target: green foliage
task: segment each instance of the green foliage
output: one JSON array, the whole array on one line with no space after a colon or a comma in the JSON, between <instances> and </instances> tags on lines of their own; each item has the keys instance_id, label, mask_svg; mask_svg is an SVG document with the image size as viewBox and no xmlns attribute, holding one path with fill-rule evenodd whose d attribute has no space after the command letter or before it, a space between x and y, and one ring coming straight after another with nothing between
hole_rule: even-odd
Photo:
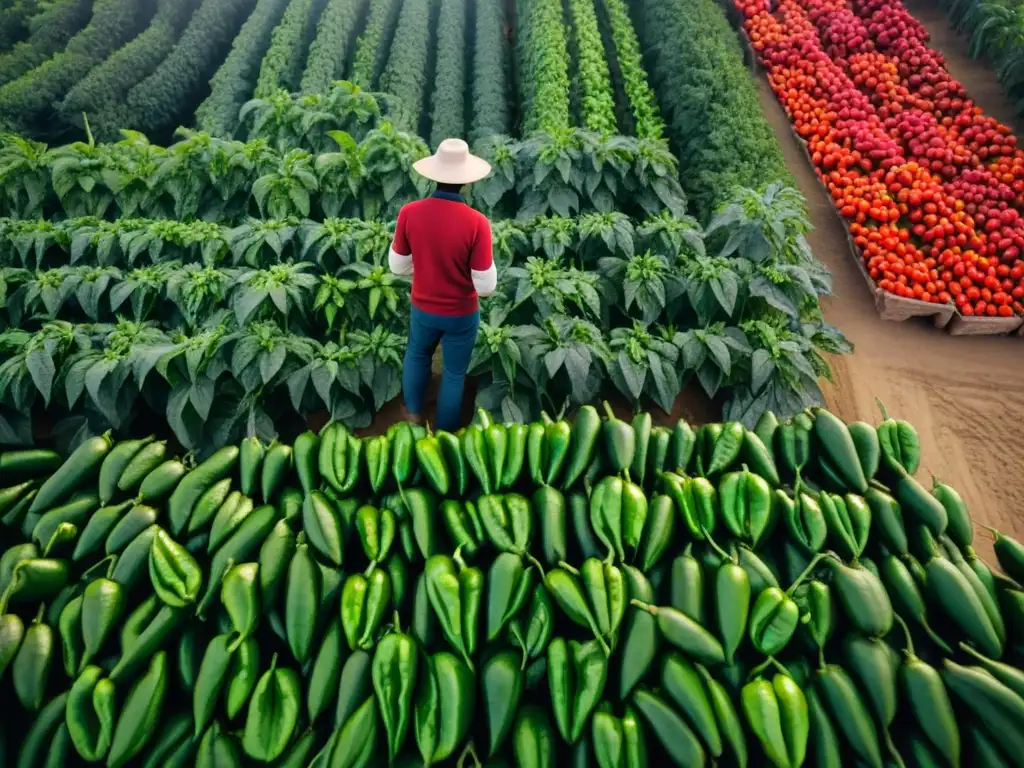
<instances>
[{"instance_id":1,"label":"green foliage","mask_svg":"<svg viewBox=\"0 0 1024 768\"><path fill-rule=\"evenodd\" d=\"M436 66L433 81L432 113L430 147L435 148L448 137L464 138L466 131L465 111L466 87L465 23L467 10L466 0L440 0L437 23ZM481 105L473 105L478 109Z\"/></svg>"},{"instance_id":2,"label":"green foliage","mask_svg":"<svg viewBox=\"0 0 1024 768\"><path fill-rule=\"evenodd\" d=\"M204 87L223 58L226 41L234 38L244 19L253 9L256 0L202 0L175 48L153 73L132 88L127 97L126 124L141 131L152 132L169 129L185 115L191 114Z\"/></svg>"},{"instance_id":3,"label":"green foliage","mask_svg":"<svg viewBox=\"0 0 1024 768\"><path fill-rule=\"evenodd\" d=\"M601 0L608 16L612 40L626 95L629 101L635 123L636 135L641 138L652 139L661 139L664 132L664 123L660 116L655 96L648 82L647 72L644 68L640 47L625 0Z\"/></svg>"},{"instance_id":4,"label":"green foliage","mask_svg":"<svg viewBox=\"0 0 1024 768\"><path fill-rule=\"evenodd\" d=\"M233 135L238 123L239 110L252 94L262 61L270 45L271 37L284 12L289 0L258 0L257 5L234 40L231 51L210 82L211 93L196 111L196 125L200 130L219 136L229 137Z\"/></svg>"},{"instance_id":5,"label":"green foliage","mask_svg":"<svg viewBox=\"0 0 1024 768\"><path fill-rule=\"evenodd\" d=\"M569 86L569 56L560 0L527 0L520 4L520 22L517 30L519 50L520 83L522 110L524 117L523 134L527 135L536 131L556 132L570 127Z\"/></svg>"},{"instance_id":6,"label":"green foliage","mask_svg":"<svg viewBox=\"0 0 1024 768\"><path fill-rule=\"evenodd\" d=\"M573 26L580 92L580 123L588 130L603 134L616 133L615 106L606 54L592 0L569 0L569 8Z\"/></svg>"},{"instance_id":7,"label":"green foliage","mask_svg":"<svg viewBox=\"0 0 1024 768\"><path fill-rule=\"evenodd\" d=\"M685 169L683 184L699 218L706 221L716 206L740 186L760 188L776 181L792 183L775 134L767 123L760 108L754 83L743 63L739 43L722 10L714 0L640 0L641 38L648 53L648 65L681 167Z\"/></svg>"},{"instance_id":8,"label":"green foliage","mask_svg":"<svg viewBox=\"0 0 1024 768\"><path fill-rule=\"evenodd\" d=\"M290 91L298 88L307 49L309 31L315 25L316 21L313 15L314 5L313 0L290 0L288 7L273 33L270 47L263 59L254 93L257 98L265 97L279 89Z\"/></svg>"},{"instance_id":9,"label":"green foliage","mask_svg":"<svg viewBox=\"0 0 1024 768\"><path fill-rule=\"evenodd\" d=\"M403 130L418 132L420 121L425 103L426 91L430 75L427 64L430 45L430 0L403 0L394 37L396 44L391 45L391 53L380 79L380 90L394 97L392 112L396 125Z\"/></svg>"},{"instance_id":10,"label":"green foliage","mask_svg":"<svg viewBox=\"0 0 1024 768\"><path fill-rule=\"evenodd\" d=\"M16 44L12 50L0 56L0 85L13 81L44 62L54 54L64 49L69 41L89 20L92 4L89 0L57 0L31 20L32 31L28 39Z\"/></svg>"},{"instance_id":11,"label":"green foliage","mask_svg":"<svg viewBox=\"0 0 1024 768\"><path fill-rule=\"evenodd\" d=\"M29 19L38 12L38 5L37 0L13 0L0 7L0 53L6 52L15 44L22 41L29 34Z\"/></svg>"},{"instance_id":12,"label":"green foliage","mask_svg":"<svg viewBox=\"0 0 1024 768\"><path fill-rule=\"evenodd\" d=\"M59 116L65 125L79 125L82 121L82 114L87 112L93 134L105 140L116 139L123 124L124 102L130 89L153 72L172 50L181 32L198 4L198 0L160 0L152 21L144 31L96 66L70 90L58 107Z\"/></svg>"},{"instance_id":13,"label":"green foliage","mask_svg":"<svg viewBox=\"0 0 1024 768\"><path fill-rule=\"evenodd\" d=\"M351 75L347 78L365 90L374 88L387 60L392 35L399 12L403 4L402 0L369 0L369 8L366 25L356 44Z\"/></svg>"},{"instance_id":14,"label":"green foliage","mask_svg":"<svg viewBox=\"0 0 1024 768\"><path fill-rule=\"evenodd\" d=\"M317 26L316 36L310 47L308 58L301 82L301 91L308 94L328 92L334 82L342 77L351 47L362 4L361 0L328 0Z\"/></svg>"},{"instance_id":15,"label":"green foliage","mask_svg":"<svg viewBox=\"0 0 1024 768\"><path fill-rule=\"evenodd\" d=\"M470 138L472 143L492 136L513 134L512 117L510 108L509 61L511 57L510 44L505 35L505 13L503 0L475 0L475 42L473 46L472 77L472 106Z\"/></svg>"},{"instance_id":16,"label":"green foliage","mask_svg":"<svg viewBox=\"0 0 1024 768\"><path fill-rule=\"evenodd\" d=\"M52 109L83 76L136 34L148 20L136 0L96 0L90 22L69 41L66 49L24 75L0 88L0 120L16 126L24 132L39 134L39 128L52 126Z\"/></svg>"}]
</instances>

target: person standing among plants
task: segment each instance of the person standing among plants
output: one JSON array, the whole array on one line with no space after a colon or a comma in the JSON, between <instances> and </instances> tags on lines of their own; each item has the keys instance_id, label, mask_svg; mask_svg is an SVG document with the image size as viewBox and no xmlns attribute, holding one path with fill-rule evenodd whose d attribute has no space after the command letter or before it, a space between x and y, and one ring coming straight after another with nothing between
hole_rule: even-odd
<instances>
[{"instance_id":1,"label":"person standing among plants","mask_svg":"<svg viewBox=\"0 0 1024 768\"><path fill-rule=\"evenodd\" d=\"M471 154L465 140L445 139L434 155L415 162L414 170L438 185L431 197L409 203L400 210L395 234L389 253L389 268L397 275L412 275L410 330L403 366L403 391L406 415L413 422L423 422L424 398L430 376L432 356L439 343L442 349L443 371L435 418L436 428L454 432L459 425L465 377L479 327L479 297L489 295L496 289L497 273L493 262L491 228L487 217L467 205L461 194L462 187L487 177L492 167L484 160Z\"/></svg>"}]
</instances>

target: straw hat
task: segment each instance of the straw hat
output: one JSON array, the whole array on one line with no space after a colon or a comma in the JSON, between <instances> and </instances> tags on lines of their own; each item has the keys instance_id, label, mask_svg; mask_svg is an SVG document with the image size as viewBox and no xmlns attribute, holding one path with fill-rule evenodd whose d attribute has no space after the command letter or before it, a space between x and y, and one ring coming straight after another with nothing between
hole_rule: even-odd
<instances>
[{"instance_id":1,"label":"straw hat","mask_svg":"<svg viewBox=\"0 0 1024 768\"><path fill-rule=\"evenodd\" d=\"M488 162L471 154L467 143L460 139L450 138L442 141L434 155L421 159L413 164L413 168L423 176L435 182L449 184L468 184L485 178L492 169Z\"/></svg>"}]
</instances>

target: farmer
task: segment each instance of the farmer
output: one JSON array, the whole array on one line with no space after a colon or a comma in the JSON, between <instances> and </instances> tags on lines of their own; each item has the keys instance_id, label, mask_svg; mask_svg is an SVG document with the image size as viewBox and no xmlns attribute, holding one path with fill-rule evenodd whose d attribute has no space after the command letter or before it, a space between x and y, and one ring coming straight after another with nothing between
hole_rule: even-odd
<instances>
[{"instance_id":1,"label":"farmer","mask_svg":"<svg viewBox=\"0 0 1024 768\"><path fill-rule=\"evenodd\" d=\"M416 161L413 169L438 185L432 196L405 205L399 213L395 235L389 254L389 267L397 275L412 275L410 331L404 360L403 383L406 417L417 424L424 420L424 397L431 373L432 355L440 342L443 356L443 373L434 422L438 429L455 431L459 425L465 377L479 327L478 297L490 295L496 288L497 275L492 256L491 228L487 218L467 205L460 193L462 187L485 178L491 170L487 161L470 154L466 141L448 138L441 143L435 155Z\"/></svg>"}]
</instances>

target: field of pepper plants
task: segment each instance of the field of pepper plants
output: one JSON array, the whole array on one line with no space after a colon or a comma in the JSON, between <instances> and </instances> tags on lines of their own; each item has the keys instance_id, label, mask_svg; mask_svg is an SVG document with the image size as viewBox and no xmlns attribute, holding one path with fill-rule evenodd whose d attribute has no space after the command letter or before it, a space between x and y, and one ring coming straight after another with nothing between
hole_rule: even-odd
<instances>
[{"instance_id":1,"label":"field of pepper plants","mask_svg":"<svg viewBox=\"0 0 1024 768\"><path fill-rule=\"evenodd\" d=\"M845 422L820 407L781 422L767 411L751 430L738 423L653 426L650 412L623 421L606 405L582 407L574 418L501 425L483 411L458 435L400 423L381 436L360 438L337 422L286 443L247 438L190 467L161 440L90 437L65 459L46 449L5 450L0 461L0 683L7 706L0 727L0 758L24 768L100 763L110 766L479 766L639 768L661 765L845 765L1012 766L1024 743L1024 544L996 533L997 570L976 556L972 518L955 488L916 476L922 454L915 427L884 412L878 425Z\"/></svg>"},{"instance_id":2,"label":"field of pepper plants","mask_svg":"<svg viewBox=\"0 0 1024 768\"><path fill-rule=\"evenodd\" d=\"M685 13L682 2L625 4L620 0L574 1L565 18L552 0L521 2L510 17L499 3L403 2L266 3L260 0L213 77L193 122L162 143L142 132L156 126L119 112L112 131L102 110L84 110L78 142L44 144L55 122L33 125L22 107L7 113L15 132L0 141L0 443L28 445L49 438L63 451L111 428L120 436L156 432L203 457L247 435L294 438L315 414L362 429L399 393L408 314L408 283L389 273L385 259L398 208L430 190L410 168L440 136L466 136L495 172L471 189L471 203L491 217L501 285L482 306L483 324L470 374L478 379L477 404L511 422L567 411L605 395L669 412L688 386L731 418L752 425L766 409L788 416L823 400L818 380L830 373L824 355L851 351L843 335L824 321L819 300L831 291L831 277L807 245L808 217L761 111L735 35L718 5L704 0ZM189 23L212 35L206 11L230 2L204 0ZM318 18L308 51L298 20ZM270 38L262 60L249 45L260 32ZM669 52L668 39L692 39L692 50ZM157 73L192 39L187 30ZM261 11L287 6L276 25ZM147 100L186 86L145 90ZM346 40L352 56L327 46ZM645 61L642 44L658 52Z\"/></svg>"},{"instance_id":3,"label":"field of pepper plants","mask_svg":"<svg viewBox=\"0 0 1024 768\"><path fill-rule=\"evenodd\" d=\"M1010 128L985 115L945 67L942 55L928 47L926 30L895 0L836 2L783 0L773 14L765 1L737 2L756 53L767 70L770 85L792 120L795 131L805 141L815 168L848 226L871 278L885 291L926 302L953 303L963 316L1011 317L1024 311L1024 261L1020 259L1024 238L1024 157Z\"/></svg>"}]
</instances>

